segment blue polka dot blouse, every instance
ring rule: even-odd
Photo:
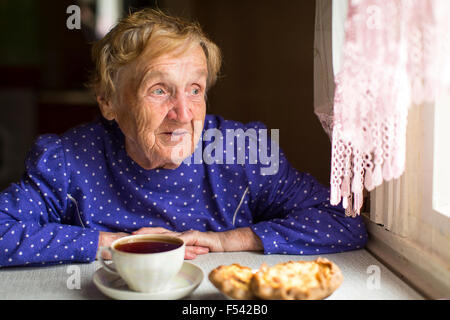
[[[367,234],[361,218],[346,217],[341,206],[332,206],[329,202],[329,191],[308,174],[298,172],[287,161],[281,150],[275,174],[260,174],[266,166],[262,161],[230,164],[225,158],[226,148],[215,148],[224,154],[223,161],[214,154],[216,161],[198,161],[195,153],[174,170],[164,169],[144,170],[127,155],[124,144],[124,136],[114,121],[101,120],[77,127],[62,135],[44,135],[39,137],[27,156],[25,173],[20,182],[12,184],[0,194],[0,266],[55,264],[95,261],[100,231],[117,232],[131,232],[144,227],[162,227],[175,231],[195,230],[220,232],[240,227],[250,227],[262,241],[265,254],[323,254],[363,248],[367,239]],[[226,120],[218,116],[207,115],[203,131],[217,128],[224,138],[229,130],[265,129],[264,125],[256,122],[247,124]],[[198,147],[205,149],[212,143],[218,143],[212,139],[200,139]]]

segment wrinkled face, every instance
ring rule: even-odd
[[[163,55],[151,61],[145,51],[138,59],[120,69],[116,93],[112,99],[101,108],[104,115],[109,113],[104,111],[109,109],[112,113],[104,117],[116,120],[125,136],[127,154],[144,169],[164,168],[171,169],[178,167],[182,160],[192,154],[197,143],[204,123],[206,108],[205,96],[206,84],[208,74],[206,57],[200,45],[193,45],[187,51]]]

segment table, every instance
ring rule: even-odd
[[[92,282],[93,273],[100,267],[99,261],[88,264],[61,265],[46,267],[20,267],[0,269],[0,299],[35,300],[42,300],[53,299],[57,300],[86,299],[93,300],[109,299],[100,292]],[[382,299],[388,300],[405,299],[425,299],[415,291],[367,251],[363,249],[336,254],[320,255],[336,263],[341,269],[344,277],[344,281],[338,290],[327,299],[349,300],[354,299],[369,299],[373,300]],[[209,281],[207,276],[210,271],[219,265],[236,263],[253,268],[258,268],[264,261],[270,266],[280,262],[292,260],[313,260],[319,256],[275,255],[265,255],[255,252],[233,252],[229,253],[210,253],[189,261],[201,267],[205,274],[205,277],[200,285],[187,299],[198,300],[209,300],[226,299]],[[68,288],[68,278],[74,274],[74,270],[80,270],[80,288]],[[378,275],[379,283],[375,280]]]

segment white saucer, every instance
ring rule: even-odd
[[[170,283],[167,290],[154,293],[143,293],[130,290],[124,281],[119,276],[112,274],[101,268],[94,273],[93,282],[102,293],[111,298],[121,300],[171,300],[180,299],[190,294],[197,288],[204,278],[204,274],[201,268],[189,262],[184,262],[180,271]]]

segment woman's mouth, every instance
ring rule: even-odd
[[[189,133],[188,132],[187,130],[176,130],[170,133],[175,136],[181,136]]]
[[[170,131],[166,131],[162,132],[162,134],[170,136],[176,136],[174,137],[182,136],[189,133],[187,130],[183,130],[177,129],[178,130]]]
[[[160,135],[166,142],[167,143],[171,144],[173,143],[177,144],[185,140],[187,136],[188,137],[190,133],[188,130],[184,129],[177,129],[172,131],[170,130],[161,132]]]

